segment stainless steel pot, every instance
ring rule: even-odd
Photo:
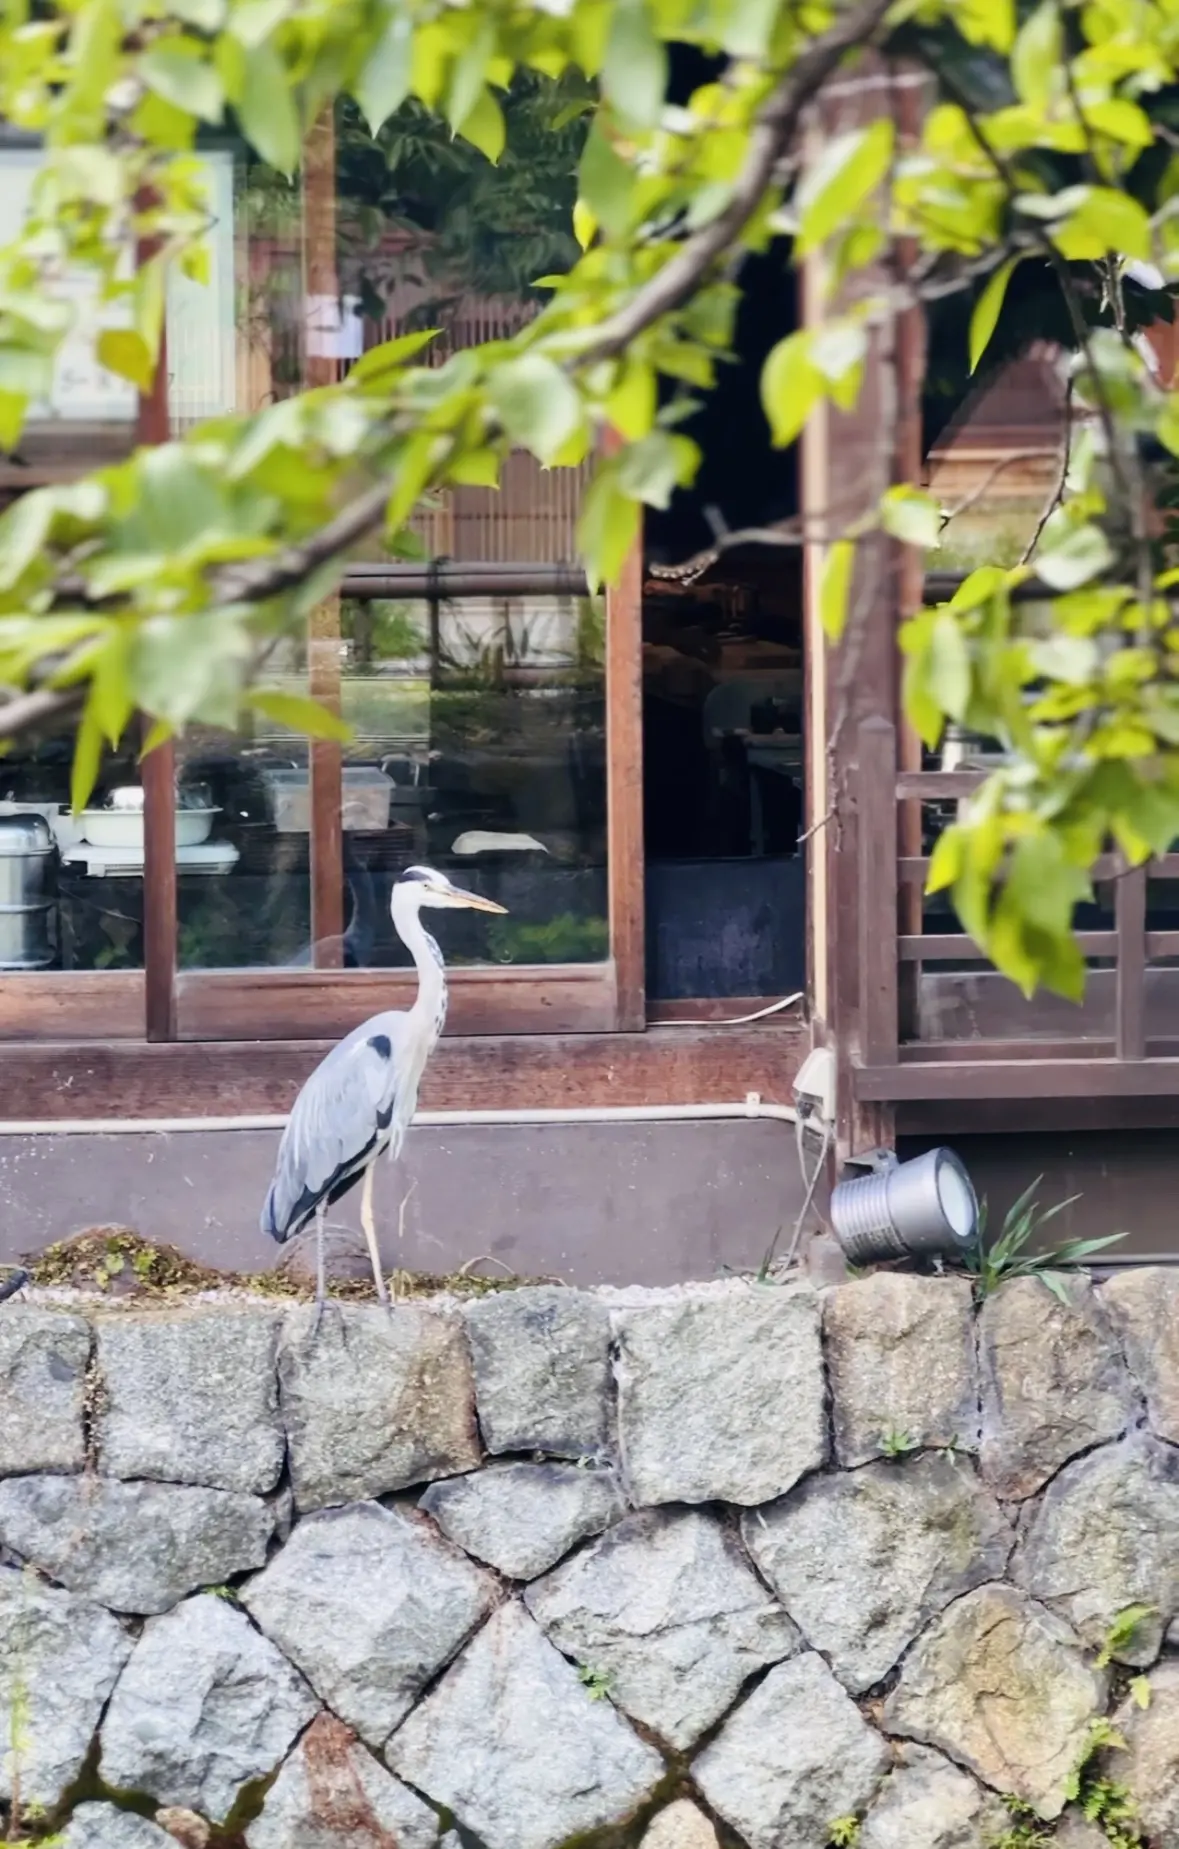
[[[42,969],[52,963],[54,955],[48,920],[54,903],[50,886],[50,858],[53,852],[53,837],[44,816],[30,812],[0,817],[0,970]]]

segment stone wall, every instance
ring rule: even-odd
[[[1013,1280],[976,1312],[966,1281],[878,1274],[826,1291],[738,1282],[661,1293],[519,1288],[462,1304],[331,1307],[312,1345],[308,1307],[226,1297],[146,1309],[42,1298],[0,1309],[0,1784],[11,1837],[53,1829],[63,1849],[155,1849],[233,1843],[259,1849],[828,1849],[986,1849],[994,1843],[1179,1847],[1179,1275],[1138,1269],[1102,1285]],[[1086,1822],[1077,1803],[1101,1777],[1126,1793],[1101,1800],[1107,1828]]]

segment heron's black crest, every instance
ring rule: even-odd
[[[430,869],[419,866],[412,866],[403,870],[398,876],[395,884],[420,883],[428,882],[433,876]]]
[[[377,1055],[380,1059],[387,1061],[391,1058],[392,1052],[391,1040],[387,1034],[376,1034],[369,1038],[368,1045]]]

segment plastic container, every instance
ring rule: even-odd
[[[54,958],[49,935],[49,916],[53,903],[49,888],[49,861],[54,849],[50,827],[43,815],[28,812],[0,818],[0,968],[7,970],[38,969],[48,966]]]
[[[345,766],[342,773],[342,825],[345,830],[378,832],[388,829],[393,786],[389,778],[376,767]],[[274,827],[281,833],[310,833],[310,776],[306,769],[280,769],[263,771]]]
[[[144,812],[127,809],[88,809],[82,811],[79,820],[83,839],[96,846],[144,850]],[[178,809],[175,814],[175,844],[179,848],[201,844],[208,839],[214,819],[218,812],[216,808],[200,809]]]

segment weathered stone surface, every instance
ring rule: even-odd
[[[773,1669],[692,1765],[693,1777],[711,1806],[754,1849],[827,1849],[833,1820],[863,1813],[889,1764],[889,1752],[816,1653],[807,1653]]]
[[[857,1837],[857,1849],[969,1849],[989,1849],[1012,1821],[1000,1802],[947,1759],[925,1747],[909,1746],[904,1761],[889,1774]]]
[[[9,1303],[0,1322],[0,1476],[21,1472],[68,1472],[82,1469],[85,1459],[83,1403],[91,1339],[89,1325],[80,1317]]]
[[[146,1482],[129,1483],[98,1477],[34,1476],[0,1481],[0,1543],[68,1588],[120,1612],[147,1615],[163,1612],[196,1587],[222,1584],[237,1573],[262,1566],[274,1524],[273,1510],[259,1498],[237,1492]]]
[[[1126,1269],[1107,1281],[1099,1290],[1099,1300],[1120,1339],[1132,1372],[1145,1395],[1150,1423],[1157,1436],[1179,1444],[1179,1276],[1169,1267],[1144,1267]]]
[[[1159,1664],[1149,1675],[1150,1701],[1145,1710],[1130,1700],[1120,1710],[1115,1719],[1129,1751],[1110,1751],[1103,1767],[1108,1776],[1127,1785],[1137,1808],[1136,1822],[1147,1839],[1159,1849],[1175,1849],[1179,1842],[1179,1662],[1171,1660]]]
[[[657,1306],[620,1309],[613,1316],[619,1346],[620,1438],[625,1478],[633,1499],[640,1504],[726,1500],[745,1506],[772,1500],[826,1460],[827,1440],[818,1299],[806,1286],[758,1290],[748,1287]]]
[[[187,1807],[218,1823],[224,1823],[244,1787],[270,1774],[317,1711],[316,1699],[296,1671],[229,1600],[204,1593],[147,1624],[114,1693],[101,1732],[101,1776],[113,1788],[148,1793],[161,1804]]]
[[[474,1364],[479,1421],[487,1449],[493,1453],[540,1451],[566,1457],[599,1456],[608,1447],[609,1317],[605,1306],[588,1294],[559,1287],[535,1287],[496,1293],[467,1305],[465,1315]]]
[[[98,1424],[100,1470],[118,1478],[144,1478],[264,1494],[276,1485],[283,1464],[285,1441],[279,1418],[276,1355],[280,1313],[273,1309],[194,1308],[165,1314],[107,1316],[96,1321],[96,1353],[103,1384],[103,1409]]]
[[[1063,1303],[1041,1280],[1031,1277],[1010,1280],[985,1302],[979,1320],[983,1415],[981,1458],[983,1473],[998,1495],[1008,1500],[1031,1497],[1069,1458],[1101,1442],[1120,1436],[1135,1416],[1138,1399],[1116,1338],[1101,1314],[1096,1295],[1089,1280],[1074,1275],[1064,1285],[1070,1301]]]
[[[185,1849],[208,1849],[212,1833],[212,1826],[191,1809],[179,1806],[163,1806],[154,1813],[154,1821],[165,1833]]]
[[[1052,1482],[1030,1514],[1011,1570],[1014,1580],[1065,1618],[1087,1644],[1100,1649],[1116,1616],[1132,1605],[1151,1606],[1126,1644],[1115,1652],[1117,1661],[1138,1667],[1151,1663],[1158,1654],[1166,1627],[1179,1608],[1179,1453],[1143,1434],[1098,1450],[1066,1467]]]
[[[433,1800],[452,1809],[457,1822],[489,1849],[554,1849],[568,1838],[626,1819],[661,1777],[664,1767],[658,1754],[640,1740],[608,1700],[594,1700],[577,1675],[518,1604],[502,1606],[388,1744],[387,1756],[393,1770]]]
[[[1110,1849],[1109,1841],[1102,1830],[1071,1810],[1061,1818],[1052,1840],[1053,1849]]]
[[[80,1773],[107,1698],[132,1649],[132,1642],[116,1619],[106,1611],[11,1568],[0,1568],[0,1800],[12,1797],[14,1733],[20,1736],[19,1779],[22,1803],[53,1808]],[[13,1709],[24,1716],[18,1728]]]
[[[175,1849],[175,1839],[145,1817],[119,1809],[105,1802],[86,1802],[74,1810],[63,1833],[51,1839],[61,1849]]]
[[[1045,1818],[1056,1817],[1064,1806],[1066,1781],[1081,1755],[1090,1718],[1103,1707],[1107,1679],[1084,1657],[1073,1633],[1049,1611],[1008,1586],[992,1585],[973,1591],[951,1606],[913,1646],[883,1713],[886,1729],[936,1747],[971,1769],[997,1791],[1014,1794]]]
[[[559,1648],[606,1682],[612,1700],[679,1747],[688,1745],[731,1704],[750,1673],[795,1652],[801,1646],[798,1631],[753,1573],[729,1531],[714,1518],[694,1511],[651,1511],[632,1516],[597,1543],[527,1590],[524,1601]]]
[[[345,1725],[331,1715],[319,1715],[285,1762],[267,1796],[261,1813],[245,1833],[249,1849],[435,1849],[440,1830],[436,1814],[378,1763]]]
[[[261,1628],[304,1673],[323,1701],[373,1748],[380,1748],[428,1681],[449,1660],[492,1607],[498,1595],[495,1581],[440,1539],[427,1523],[370,1502],[301,1521],[284,1547],[243,1593],[243,1602]]]
[[[799,1625],[809,1645],[823,1653],[842,1682],[852,1691],[864,1691],[881,1680],[929,1620],[965,1591],[1003,1574],[1014,1542],[1013,1531],[992,1495],[978,1483],[971,1465],[929,1453],[898,1463],[874,1463],[848,1474],[809,1478],[778,1502],[745,1514],[742,1533],[754,1560]]]
[[[614,1702],[677,1748],[687,1748],[730,1708],[750,1674],[797,1652],[801,1641],[794,1625],[751,1570],[731,1533],[713,1516],[694,1511],[649,1510],[633,1516],[529,1589],[524,1601],[552,1641],[587,1671],[601,1672]]]
[[[389,1314],[377,1305],[333,1305],[315,1341],[310,1340],[313,1306],[302,1304],[288,1313],[279,1348],[280,1402],[288,1436],[291,1474],[297,1508],[307,1510],[380,1495],[412,1484],[473,1469],[481,1462],[476,1432],[471,1367],[461,1319],[455,1314],[403,1304]]]
[[[680,1799],[658,1813],[643,1836],[640,1849],[719,1849],[716,1832],[712,1824],[690,1800]]]
[[[917,1445],[978,1449],[979,1413],[971,1286],[965,1279],[926,1278],[883,1272],[843,1285],[824,1299],[824,1331],[831,1382],[836,1455],[841,1465],[856,1466],[879,1456],[884,1434],[905,1434]]]
[[[625,1504],[613,1473],[548,1462],[499,1464],[467,1476],[432,1484],[418,1504],[432,1516],[450,1540],[510,1578],[531,1579],[546,1571],[583,1539],[601,1532],[625,1512]]]

